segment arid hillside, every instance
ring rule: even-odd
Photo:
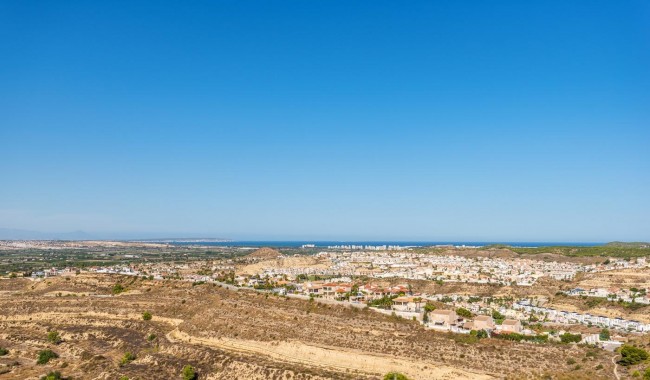
[[[181,369],[187,364],[196,368],[202,379],[380,379],[388,371],[399,371],[414,379],[531,379],[549,376],[555,379],[609,379],[613,374],[611,354],[598,350],[596,354],[581,346],[554,344],[540,345],[485,339],[475,343],[465,342],[462,336],[430,331],[413,322],[360,309],[326,305],[302,300],[280,298],[250,291],[235,291],[209,284],[195,285],[178,281],[152,281],[120,276],[98,275],[83,275],[69,278],[56,278],[38,282],[21,279],[0,280],[0,347],[8,349],[8,354],[0,357],[0,376],[4,379],[36,379],[54,369],[74,379],[119,379],[122,375],[134,379],[180,378]],[[51,350],[59,356],[42,365],[36,363],[40,350]],[[59,332],[61,343],[47,342],[48,332]],[[113,295],[114,286],[119,283],[125,291]],[[143,320],[143,312],[151,312],[152,320]],[[123,361],[126,352],[133,354],[133,360]],[[581,364],[579,369],[570,364],[573,360]]]

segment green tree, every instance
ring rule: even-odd
[[[576,334],[566,333],[561,335],[560,336],[561,342],[564,343],[579,343],[582,339],[582,338],[581,334]]]
[[[47,335],[47,341],[54,344],[59,344],[62,340],[58,331],[50,331]]]
[[[644,371],[643,380],[650,380],[650,367],[649,367]]]
[[[497,310],[493,310],[492,313],[492,318],[494,319],[495,323],[500,325],[505,320],[505,316],[498,311]]]
[[[119,284],[115,284],[112,289],[112,293],[116,295],[117,294],[119,294],[125,291],[125,289],[122,285],[118,283]]]
[[[183,380],[196,380],[198,377],[198,375],[194,367],[193,367],[189,365],[185,365],[182,370],[181,374]]]
[[[142,314],[142,316],[143,320],[148,321],[152,319],[152,314],[150,312],[146,311]]]
[[[460,307],[461,308],[456,309],[456,314],[464,318],[472,318],[473,314],[468,310],[464,308]]]
[[[610,332],[608,329],[604,328],[603,328],[599,334],[599,336],[600,340],[604,341],[608,341],[610,338]]]
[[[621,358],[618,362],[620,365],[627,366],[638,364],[648,359],[649,356],[647,352],[643,349],[629,345],[624,345],[620,350]]]
[[[405,375],[397,372],[389,372],[384,376],[384,380],[409,380]]]
[[[37,364],[42,365],[46,364],[52,359],[58,358],[60,356],[54,352],[50,350],[41,350],[38,355]]]

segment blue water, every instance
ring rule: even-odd
[[[307,244],[313,244],[317,247],[324,247],[338,245],[369,245],[373,246],[384,245],[415,246],[422,247],[440,245],[453,245],[482,246],[494,244],[503,244],[518,247],[535,247],[558,246],[596,246],[603,245],[603,243],[575,242],[568,243],[566,242],[461,242],[457,241],[451,242],[403,241],[229,241],[225,242],[171,242],[171,244],[182,245],[195,245],[210,246],[233,247],[264,247],[287,248],[295,248]]]

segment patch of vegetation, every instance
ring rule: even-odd
[[[604,328],[604,330],[603,328],[599,334],[599,336],[600,340],[604,341],[608,341],[610,338],[610,332],[608,329]]]
[[[569,343],[579,343],[582,339],[582,335],[580,334],[572,334],[567,332],[559,336],[562,343],[568,344]]]
[[[390,372],[386,374],[383,379],[386,380],[409,380],[404,374],[396,372]]]
[[[471,330],[470,332],[470,336],[475,336],[479,339],[483,339],[488,337],[488,335],[487,331],[483,330]]]
[[[648,352],[641,348],[636,347],[629,345],[625,345],[620,349],[621,359],[617,363],[623,366],[628,366],[638,364],[648,359]]]
[[[517,333],[502,333],[500,334],[493,334],[494,338],[507,340],[514,341],[518,342],[525,341],[540,343],[544,343],[548,342],[548,335],[539,335],[529,336]]]
[[[393,295],[391,296],[385,296],[381,298],[373,300],[369,302],[368,301],[368,306],[380,308],[387,309],[391,308],[394,299],[398,297],[397,295]]]
[[[626,302],[622,301],[618,303],[624,307],[625,308],[634,311],[645,307],[649,305],[645,304],[643,304],[635,302]]]
[[[112,294],[116,295],[122,293],[126,291],[126,289],[119,283],[117,284],[115,284],[112,289]]]
[[[147,336],[147,340],[150,341],[152,341],[156,339],[157,338],[156,334],[152,334],[154,333],[150,334]]]
[[[518,254],[542,254],[546,253],[563,255],[573,257],[591,257],[596,256],[625,258],[650,256],[650,243],[610,243],[602,246],[555,246],[543,247],[527,248],[507,246],[491,247],[494,248],[506,248]],[[487,249],[491,246],[487,246],[482,249]]]
[[[469,344],[474,344],[478,343],[480,339],[478,338],[477,334],[465,334],[449,333],[449,338],[453,339],[454,341],[458,343]]]
[[[51,359],[55,359],[59,357],[60,356],[51,350],[41,350],[38,355],[37,364],[42,365],[47,364]]]
[[[142,314],[142,316],[143,320],[148,321],[152,319],[152,314],[150,312],[146,311]]]
[[[40,379],[43,380],[65,380],[65,379],[61,374],[59,371],[51,371],[46,375],[41,377]]]
[[[61,343],[62,340],[58,331],[49,331],[47,335],[47,341],[53,344],[57,344]]]
[[[493,310],[492,313],[492,317],[495,322],[495,324],[500,325],[502,324],[506,317],[496,310]]]
[[[473,316],[473,314],[468,310],[464,308],[460,307],[461,308],[456,309],[456,314],[461,317],[466,318],[472,318]]]
[[[589,297],[589,299],[585,302],[586,306],[590,308],[594,308],[607,300],[605,298],[595,297]]]
[[[604,245],[606,247],[627,248],[648,248],[650,247],[650,243],[646,242],[625,242],[613,241],[615,242],[611,242]]]
[[[131,362],[136,359],[136,356],[133,354],[129,352],[126,352],[123,356],[120,362],[120,366],[123,366]]]
[[[195,380],[198,378],[198,374],[194,367],[190,365],[185,365],[181,371],[181,375],[183,380]]]
[[[8,350],[2,347],[0,347],[0,356],[4,356],[8,354],[9,352]]]

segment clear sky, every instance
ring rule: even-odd
[[[2,1],[0,9],[0,227],[44,231],[81,230],[100,233],[198,235],[244,239],[333,239],[539,241],[650,240],[650,3],[646,1],[229,1],[175,1]]]

